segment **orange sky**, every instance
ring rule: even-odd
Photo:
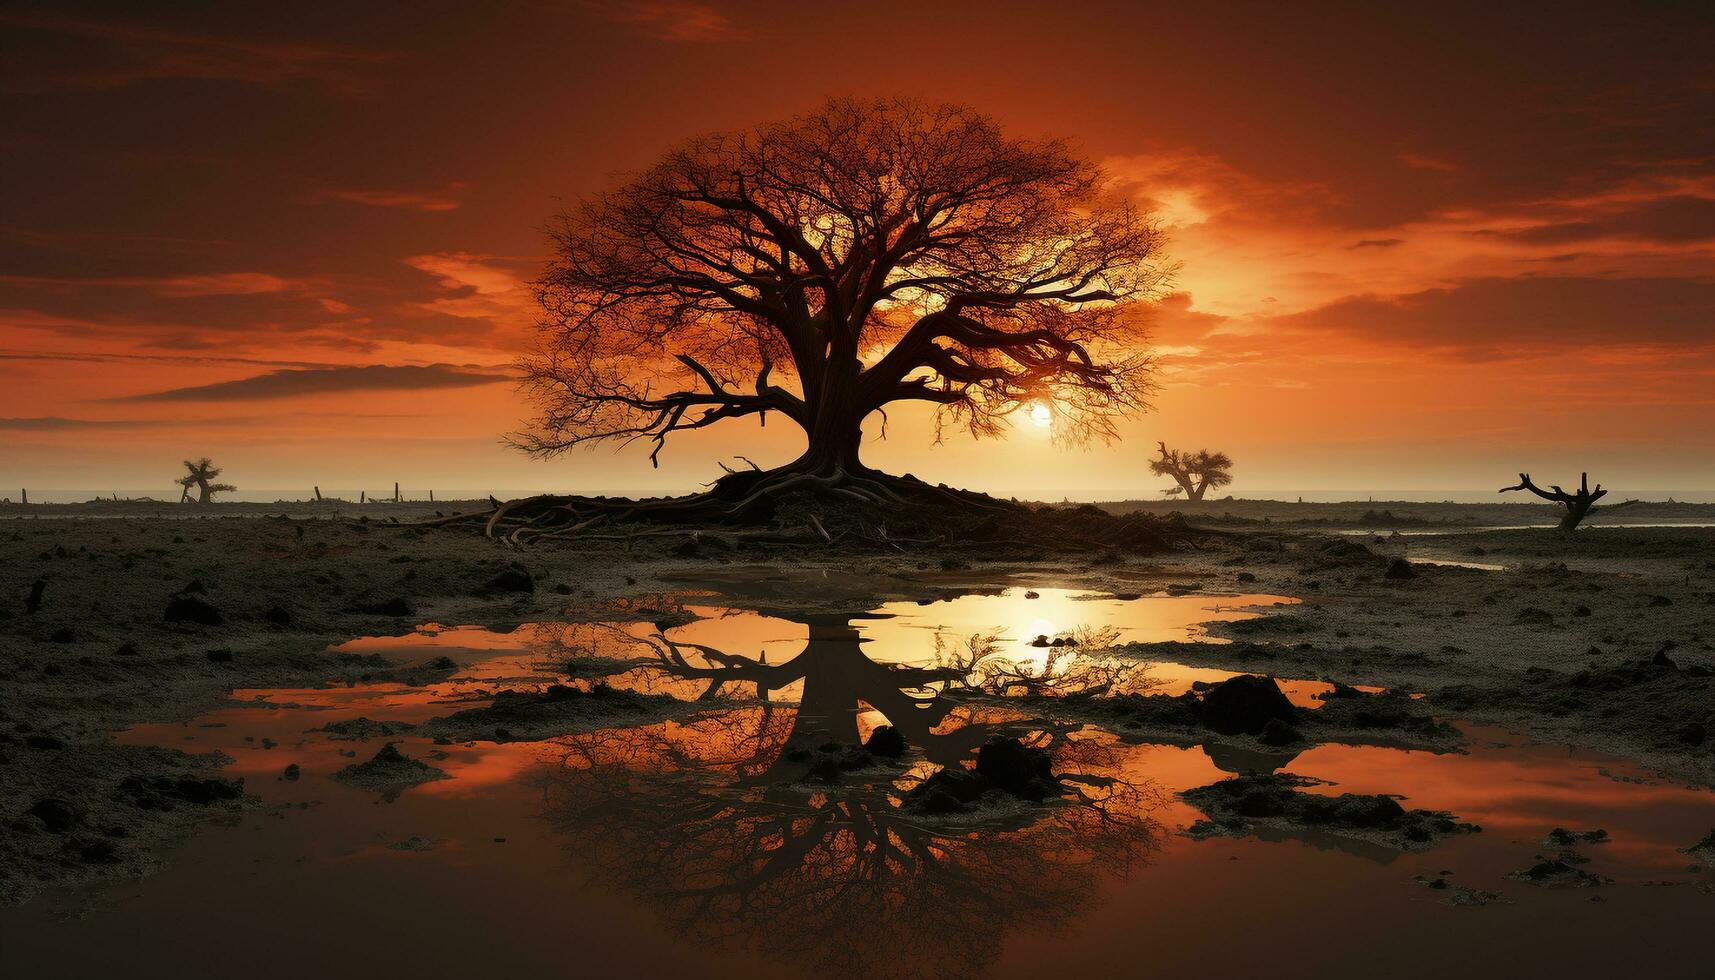
[[[1494,489],[1523,469],[1562,483],[1584,468],[1613,488],[1715,489],[1715,72],[1707,56],[1715,15],[1691,5],[1613,8],[1607,16],[1490,4],[1383,11],[1376,5],[1224,5],[929,3],[862,5],[542,2],[491,12],[470,6],[313,4],[285,19],[248,5],[179,6],[148,18],[119,6],[9,4],[0,59],[0,485],[171,493],[178,458],[212,454],[242,488],[307,491],[307,487],[678,492],[713,477],[720,455],[783,463],[802,445],[789,426],[742,423],[673,440],[652,472],[642,451],[594,450],[544,464],[497,444],[529,413],[503,376],[533,321],[525,284],[543,261],[542,225],[551,212],[701,130],[747,126],[807,109],[831,94],[908,94],[971,103],[1018,133],[1069,136],[1163,218],[1182,268],[1175,291],[1153,316],[1165,390],[1114,446],[1062,452],[1026,420],[1008,441],[930,443],[924,418],[902,409],[864,455],[872,464],[1009,495],[1153,496],[1163,482],[1145,468],[1155,440],[1227,450],[1238,462],[1233,491]]]

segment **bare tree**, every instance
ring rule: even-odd
[[[755,491],[818,483],[885,498],[859,457],[862,424],[894,402],[921,401],[937,406],[937,431],[950,423],[980,437],[1001,434],[1007,416],[1036,400],[1054,404],[1063,439],[1113,438],[1118,417],[1146,408],[1153,366],[1131,305],[1156,296],[1172,271],[1160,263],[1162,239],[1150,219],[1129,202],[1104,195],[1105,175],[1062,142],[1008,138],[991,118],[964,107],[905,100],[837,99],[802,117],[752,130],[699,136],[618,187],[559,217],[551,232],[554,259],[536,287],[545,314],[538,351],[523,363],[527,390],[541,411],[533,431],[513,437],[516,446],[543,457],[597,440],[649,440],[654,462],[670,434],[776,412],[804,430],[808,445],[796,462],[756,479]]]
[[[1204,449],[1194,452],[1169,450],[1163,442],[1158,442],[1160,456],[1150,462],[1151,473],[1172,478],[1177,486],[1165,490],[1164,494],[1171,496],[1183,492],[1190,501],[1201,501],[1208,489],[1224,487],[1232,482],[1231,469],[1233,462],[1225,453]]]
[[[181,503],[189,501],[192,487],[199,489],[198,504],[209,504],[214,493],[232,492],[237,489],[233,484],[211,482],[221,475],[222,470],[213,466],[210,458],[204,457],[194,463],[188,460],[182,462],[188,472],[186,476],[180,478],[175,482],[182,487]]]
[[[1581,484],[1577,493],[1568,493],[1557,485],[1551,485],[1550,491],[1545,491],[1535,485],[1527,473],[1519,473],[1520,484],[1501,488],[1498,492],[1526,490],[1545,500],[1563,504],[1567,509],[1557,528],[1562,531],[1573,531],[1593,508],[1595,501],[1608,494],[1599,483],[1593,491],[1589,487],[1587,473],[1581,473]]]

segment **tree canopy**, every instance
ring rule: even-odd
[[[837,99],[804,116],[750,130],[696,137],[642,173],[558,216],[551,228],[553,260],[536,286],[543,316],[539,347],[523,364],[528,391],[541,414],[514,442],[529,452],[549,456],[591,440],[649,440],[653,462],[671,434],[749,416],[782,415],[804,429],[809,447],[793,468],[835,474],[864,472],[857,447],[863,419],[897,401],[922,401],[936,406],[937,434],[950,425],[980,437],[1000,434],[1008,415],[1036,401],[1053,405],[1058,439],[1113,438],[1117,418],[1146,408],[1153,367],[1134,305],[1154,298],[1170,276],[1157,227],[1133,202],[1106,195],[1104,173],[1061,141],[1009,138],[992,119],[969,108],[901,99]]]

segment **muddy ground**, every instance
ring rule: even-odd
[[[357,636],[405,633],[419,623],[471,623],[500,628],[536,619],[621,619],[610,600],[703,587],[735,595],[734,604],[806,612],[853,612],[887,600],[928,598],[1030,572],[1035,580],[1126,595],[1164,590],[1299,595],[1305,603],[1210,629],[1233,644],[1155,644],[1122,648],[1121,655],[1420,693],[1423,711],[1624,755],[1669,778],[1704,787],[1715,781],[1715,528],[1595,528],[1568,538],[1549,530],[1461,530],[1432,537],[1337,533],[1287,517],[1192,518],[1212,529],[1165,553],[1090,552],[994,563],[981,550],[857,555],[761,547],[686,556],[671,538],[512,550],[467,532],[413,529],[392,524],[479,505],[217,505],[207,508],[108,504],[0,509],[0,902],[20,902],[44,885],[147,873],[171,858],[172,845],[204,821],[230,819],[251,800],[213,757],[113,745],[110,733],[141,721],[182,721],[229,699],[235,690],[383,679],[423,683],[444,677],[453,665],[332,654],[327,647]],[[1496,520],[1439,506],[1438,523],[1482,525]],[[1416,563],[1423,559],[1497,565],[1500,570]],[[1318,505],[1305,505],[1304,521],[1332,520]]]

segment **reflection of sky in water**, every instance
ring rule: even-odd
[[[211,829],[194,838],[165,874],[135,884],[102,915],[79,920],[32,909],[0,913],[14,961],[53,964],[66,975],[173,973],[173,951],[194,942],[218,963],[264,947],[272,951],[255,976],[333,975],[325,951],[340,948],[353,975],[544,975],[577,970],[756,978],[801,975],[806,962],[691,941],[661,914],[660,898],[619,889],[592,855],[604,842],[544,819],[544,805],[569,758],[658,776],[697,758],[740,756],[734,733],[765,715],[762,706],[712,707],[701,719],[605,730],[539,743],[437,743],[412,733],[364,742],[331,739],[313,728],[359,717],[417,723],[475,705],[496,688],[544,686],[572,651],[638,657],[649,623],[525,624],[509,632],[431,625],[403,637],[360,638],[335,648],[416,664],[447,655],[458,669],[420,687],[396,682],[233,692],[235,703],[183,724],[136,726],[121,741],[224,753],[266,805],[234,829]],[[1399,794],[1405,807],[1449,810],[1486,828],[1415,855],[1304,831],[1270,832],[1257,839],[1194,842],[1171,832],[1202,815],[1171,796],[1148,816],[1164,826],[1157,850],[1127,869],[1083,855],[1089,900],[1050,930],[1054,909],[1031,909],[1015,922],[974,922],[1002,977],[1112,971],[1111,964],[1146,962],[1151,975],[1247,976],[1279,973],[1278,949],[1316,948],[1316,976],[1374,975],[1374,955],[1342,959],[1343,950],[1384,948],[1429,962],[1448,948],[1478,959],[1515,949],[1518,937],[1553,930],[1556,942],[1532,954],[1545,972],[1616,971],[1640,948],[1678,948],[1708,901],[1692,887],[1641,888],[1642,881],[1688,878],[1681,848],[1707,833],[1714,807],[1709,792],[1643,779],[1623,761],[1473,730],[1468,753],[1438,755],[1387,748],[1322,745],[1277,760],[1289,771],[1330,781],[1305,791]],[[937,630],[956,639],[999,630],[1009,657],[1040,658],[1029,639],[1082,627],[1118,629],[1120,642],[1201,639],[1198,623],[1252,617],[1277,596],[1152,596],[1130,602],[1046,588],[1033,600],[1014,588],[1001,594],[888,604],[850,622],[870,659],[921,666],[932,661]],[[668,636],[780,664],[804,653],[811,627],[781,618],[708,606]],[[1503,877],[1534,862],[1541,836],[1555,826],[1608,829],[1612,843],[1584,848],[1590,870],[1619,880],[1596,906],[1583,894],[1539,891]],[[1117,744],[1097,730],[1075,736],[1112,749],[1112,773],[1173,793],[1226,777],[1234,758],[1199,747]],[[368,758],[387,740],[452,776],[408,790],[393,803],[327,778],[343,766]],[[606,860],[669,844],[679,814],[719,828],[720,778],[646,801],[658,818]],[[1016,859],[983,868],[981,846],[962,865],[973,885],[1007,889],[1027,907],[1058,875],[1052,834],[1007,854],[1039,860],[1020,880]],[[1448,910],[1410,877],[1448,870],[1457,885],[1504,890],[1508,908]],[[1159,663],[1152,671],[1168,693],[1231,673]],[[878,948],[917,939],[896,915],[864,927]],[[762,810],[803,805],[763,784],[746,791]],[[459,922],[424,945],[394,941],[429,922]],[[1246,939],[1217,962],[1207,952],[1242,921]],[[1282,685],[1302,705],[1326,684],[1296,680]],[[883,958],[875,977],[909,973],[911,957]],[[434,842],[425,854],[391,848],[408,836]],[[938,914],[958,932],[951,894],[938,896]],[[932,766],[913,754],[902,773],[924,775]],[[298,782],[278,778],[288,761],[303,768]],[[867,710],[859,726],[865,733],[881,718]],[[622,781],[618,801],[642,788]]]

